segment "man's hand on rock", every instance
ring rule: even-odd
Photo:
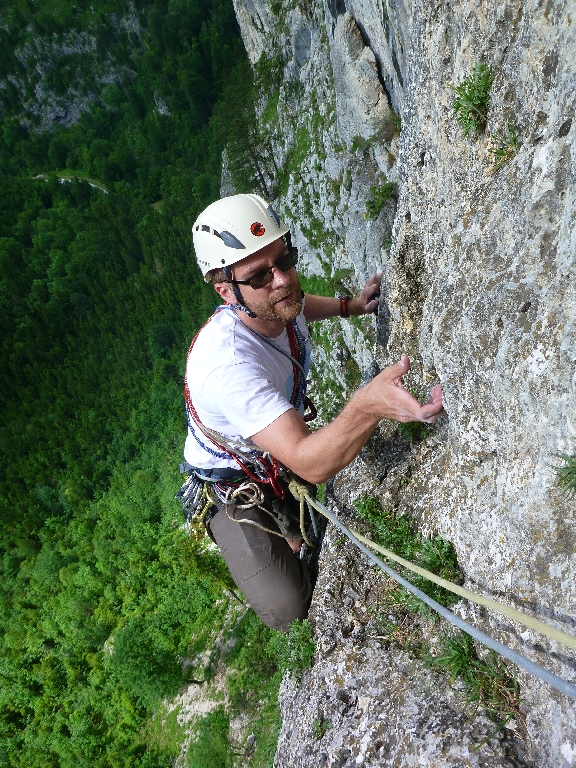
[[[370,277],[361,293],[357,296],[349,300],[348,304],[348,308],[351,315],[355,316],[372,313],[377,309],[380,292],[380,288],[382,277],[382,273]]]
[[[367,399],[366,405],[374,415],[378,415],[382,419],[388,419],[403,422],[411,422],[416,421],[432,423],[444,412],[441,386],[437,385],[432,388],[427,402],[422,404],[405,388],[402,382],[402,376],[406,374],[410,367],[410,361],[407,355],[403,355],[400,361],[394,365],[386,368],[361,390]]]
[[[251,437],[253,441],[261,450],[271,454],[309,483],[321,483],[332,477],[355,458],[374,430],[381,419],[388,419],[403,422],[419,421],[433,423],[443,412],[441,386],[432,387],[428,403],[422,404],[406,390],[402,383],[402,377],[410,368],[410,360],[405,354],[398,363],[385,369],[367,384],[356,392],[335,419],[315,432],[311,432],[299,413],[293,409],[286,411],[266,428]]]

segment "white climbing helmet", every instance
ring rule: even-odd
[[[223,198],[211,204],[201,213],[192,228],[194,245],[197,262],[206,282],[210,281],[207,274],[212,270],[227,267],[247,257],[286,234],[290,231],[280,220],[277,214],[265,200],[254,194],[241,194]]]

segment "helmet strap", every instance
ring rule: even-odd
[[[237,285],[232,282],[232,274],[230,266],[226,266],[222,268],[226,276],[232,287],[233,292],[237,302],[238,302],[237,307],[239,310],[245,312],[249,317],[253,318],[257,317],[245,304],[244,300],[239,289]]]
[[[297,264],[298,258],[298,249],[292,243],[291,234],[290,229],[284,236],[285,242],[293,258],[295,264]]]
[[[231,306],[236,310],[243,312],[252,318],[256,318],[257,317],[248,307],[243,304],[238,304],[234,305],[229,305]]]

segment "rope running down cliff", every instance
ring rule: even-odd
[[[305,502],[330,520],[367,556],[397,582],[453,624],[485,645],[576,701],[576,686],[558,677],[506,646],[490,637],[442,606],[397,573],[371,552],[366,545],[376,550],[412,571],[457,594],[473,602],[490,608],[514,620],[540,632],[570,648],[576,649],[576,638],[552,627],[541,621],[491,599],[481,596],[439,577],[423,568],[415,565],[373,542],[355,531],[349,529],[319,501],[311,496],[308,487],[293,480],[290,484],[290,491],[302,504]]]

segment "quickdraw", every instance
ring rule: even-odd
[[[185,528],[188,535],[197,540],[203,539],[205,532],[204,523],[206,516],[212,505],[216,504],[216,500],[211,492],[209,485],[205,481],[198,478],[194,472],[187,479],[175,496],[175,499],[181,501],[185,522]]]

